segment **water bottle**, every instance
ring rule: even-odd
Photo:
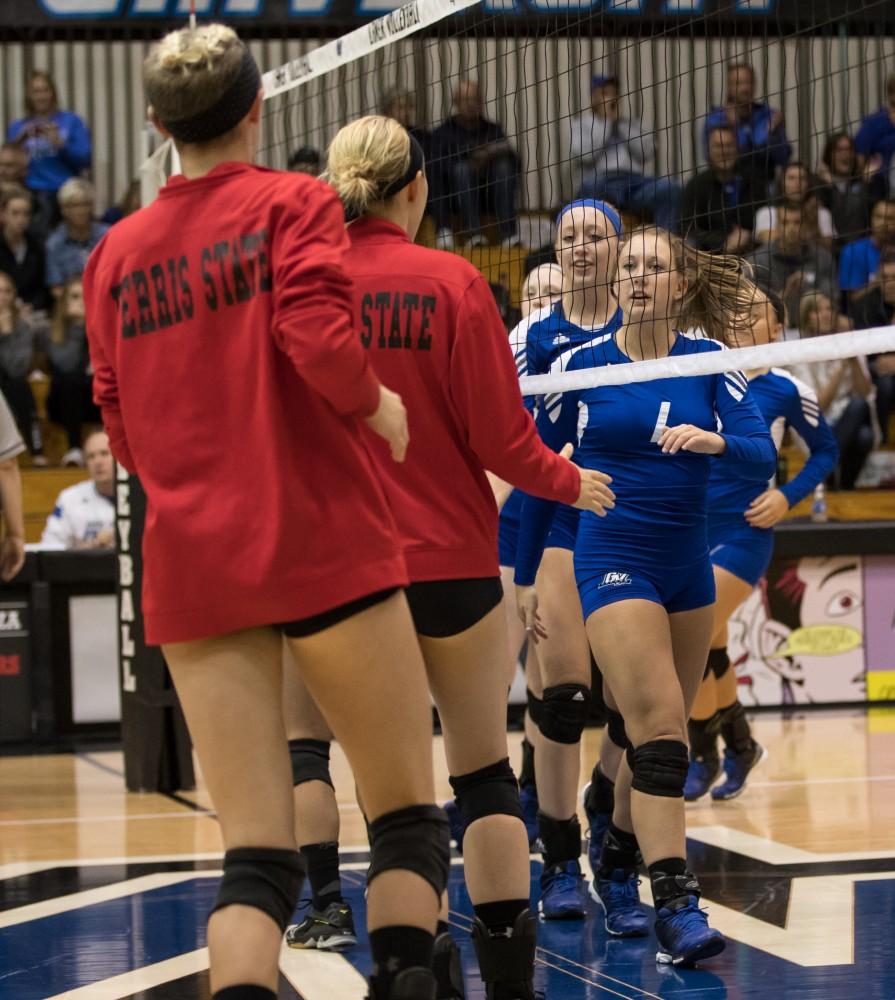
[[[815,523],[826,523],[828,520],[828,511],[824,485],[821,483],[816,487],[814,491],[811,509],[811,521]]]

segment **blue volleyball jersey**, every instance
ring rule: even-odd
[[[790,426],[809,448],[809,456],[803,469],[788,483],[779,487],[791,507],[810,494],[816,486],[827,478],[838,460],[838,447],[832,431],[820,410],[815,391],[784,369],[773,368],[749,381],[749,393],[759,409],[770,431],[775,447],[779,450],[786,428]],[[712,516],[727,514],[743,515],[754,499],[768,488],[768,479],[750,476],[749,470],[730,463],[715,462],[712,466],[709,482],[709,511]]]
[[[567,321],[560,301],[534,313],[518,324],[509,335],[519,377],[568,370],[569,360],[579,348],[605,340],[606,336],[615,333],[623,324],[623,314],[619,307],[604,328],[583,328]],[[557,451],[566,441],[557,446],[551,440],[551,425],[559,418],[561,394],[551,394],[545,397],[524,396],[525,405],[533,415],[541,437]],[[522,492],[514,489],[503,510],[509,507],[507,520],[521,519],[525,496]],[[603,356],[591,353],[580,367],[595,367],[593,358]],[[567,439],[574,444],[574,436]]]
[[[586,532],[588,548],[595,547],[622,563],[626,559],[665,566],[687,565],[707,555],[706,527],[707,489],[712,456],[685,452],[663,454],[657,442],[665,428],[688,423],[721,434],[727,446],[723,455],[713,459],[720,466],[740,466],[755,478],[769,478],[774,471],[776,452],[763,417],[748,392],[746,377],[739,372],[677,377],[616,386],[602,386],[563,394],[554,419],[538,421],[544,441],[556,448],[577,439],[576,462],[611,475],[617,505],[602,518],[585,511],[580,518],[579,541]],[[526,497],[523,512],[515,576],[517,585],[532,584],[555,505]],[[611,333],[571,351],[561,371],[633,362],[619,349]],[[679,333],[668,355],[674,357],[724,350],[723,345],[710,339]]]

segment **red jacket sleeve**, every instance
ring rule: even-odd
[[[334,192],[320,181],[299,191],[290,192],[291,198],[281,206],[272,236],[273,300],[273,333],[278,345],[290,358],[301,376],[340,413],[367,416],[375,411],[379,402],[379,384],[355,327],[350,279],[344,268],[344,255],[349,246],[341,204]]]
[[[116,460],[131,473],[136,473],[136,465],[128,445],[120,406],[118,383],[114,362],[115,358],[115,345],[119,326],[117,314],[100,292],[95,278],[102,252],[102,242],[92,254],[83,276],[83,287],[86,311],[86,329],[93,373],[93,399],[101,411],[103,425],[109,437],[111,451]]]
[[[468,433],[468,443],[485,468],[527,493],[570,504],[577,500],[580,492],[580,474],[577,467],[545,446],[537,434],[533,420],[523,405],[515,366],[507,335],[489,287],[479,275],[464,293],[458,310],[456,335],[450,365],[450,394]]]

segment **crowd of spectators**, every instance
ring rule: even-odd
[[[887,80],[885,105],[865,118],[854,137],[844,131],[829,135],[817,165],[794,160],[782,113],[759,98],[753,67],[739,61],[728,66],[723,103],[694,122],[707,164],[688,178],[661,172],[655,134],[625,112],[622,82],[613,74],[592,77],[589,104],[581,114],[566,118],[561,168],[572,188],[562,194],[610,200],[626,213],[678,233],[703,250],[741,254],[751,262],[758,283],[779,293],[786,304],[790,337],[893,323],[895,319],[895,200],[889,200],[895,143],[895,73]],[[35,462],[43,463],[41,434],[31,387],[37,371],[50,378],[47,413],[64,428],[68,445],[65,462],[83,464],[83,428],[95,420],[79,278],[91,251],[107,229],[139,206],[139,186],[134,182],[100,219],[89,178],[92,156],[90,129],[79,116],[62,108],[52,76],[36,69],[27,80],[25,115],[10,124],[0,154],[0,386]],[[494,240],[507,247],[520,245],[517,197],[522,164],[502,125],[485,116],[483,95],[475,80],[459,79],[453,88],[451,113],[442,123],[419,123],[414,93],[395,89],[384,95],[381,110],[403,123],[424,148],[429,184],[429,211],[438,247],[483,246]],[[853,486],[869,447],[886,435],[895,378],[895,356],[884,356],[865,363],[812,369],[833,421],[844,428],[840,444],[858,458],[843,463],[842,485]],[[320,149],[302,145],[289,156],[288,169],[320,175],[325,166]],[[529,279],[555,295],[556,275],[548,267]],[[522,299],[539,299],[533,284]],[[531,263],[552,259],[550,249]]]

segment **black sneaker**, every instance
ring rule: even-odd
[[[433,970],[437,983],[437,1000],[465,1000],[465,993],[460,950],[450,933],[445,931],[437,935],[435,939],[433,957]]]
[[[338,950],[356,945],[357,939],[351,909],[346,901],[336,901],[331,903],[321,912],[311,906],[306,917],[298,924],[288,927],[285,934],[285,941],[289,947],[300,949]]]

